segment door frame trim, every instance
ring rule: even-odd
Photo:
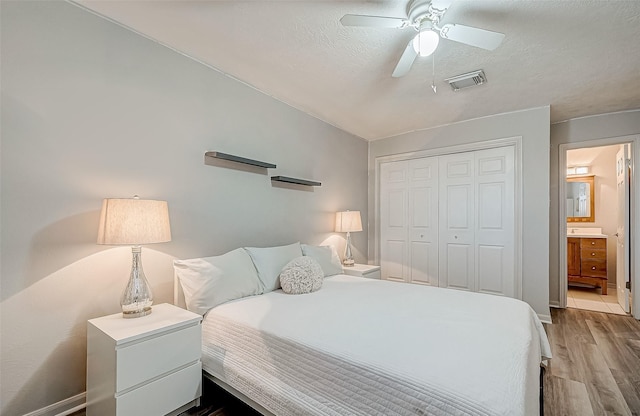
[[[522,136],[511,137],[489,140],[459,145],[449,146],[375,157],[375,166],[374,203],[375,214],[374,233],[374,264],[380,264],[380,168],[382,163],[410,160],[428,157],[476,151],[510,146],[514,148],[514,193],[515,197],[514,228],[515,248],[514,252],[515,294],[517,299],[522,299],[523,288],[522,275],[522,249],[523,243],[522,239],[523,219],[522,213],[523,207],[522,168]]]
[[[568,150],[624,144],[631,144],[631,179],[632,183],[630,189],[631,193],[630,224],[631,235],[629,240],[631,245],[630,272],[632,283],[632,299],[636,305],[640,299],[640,276],[636,271],[640,266],[640,167],[636,168],[636,161],[640,162],[640,135],[629,135],[559,144],[558,177],[558,195],[559,265],[559,308],[567,308],[568,279],[567,274],[567,240],[566,203],[564,198],[566,187],[566,163]],[[632,305],[632,314],[636,319],[640,319],[640,307]]]

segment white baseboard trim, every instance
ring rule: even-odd
[[[549,301],[549,306],[553,308],[560,308],[560,305],[559,301],[551,301],[550,303]]]
[[[541,322],[544,323],[548,324],[552,324],[552,322],[551,315],[543,314],[537,314]]]
[[[86,406],[86,392],[84,392],[71,397],[45,407],[24,415],[25,416],[66,416],[85,408]]]

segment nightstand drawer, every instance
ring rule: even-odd
[[[153,416],[165,415],[201,396],[201,363],[197,362],[192,365],[121,395],[116,395],[116,411],[118,415]]]
[[[117,361],[116,380],[116,394],[144,382],[172,371],[200,359],[201,355],[201,324],[195,324],[173,332],[147,339],[142,342],[137,342],[116,348]]]

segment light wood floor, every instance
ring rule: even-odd
[[[568,308],[568,309],[552,309],[553,325],[544,325],[551,344],[553,357],[545,375],[544,390],[545,416],[640,415],[640,322],[631,317]]]

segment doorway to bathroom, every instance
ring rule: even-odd
[[[566,145],[559,154],[564,161],[560,166],[565,172],[560,194],[566,228],[562,244],[566,249],[566,255],[562,257],[565,272],[561,278],[561,284],[565,292],[563,296],[567,307],[624,315],[630,313],[632,307],[631,284],[631,239],[631,204],[632,198],[631,189],[633,149],[630,140],[597,146],[581,147]]]

